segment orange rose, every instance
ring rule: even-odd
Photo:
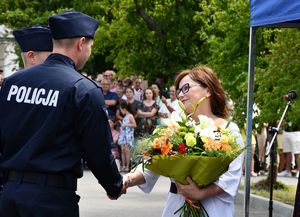
[[[162,145],[161,149],[161,153],[162,155],[166,155],[170,152],[172,148],[172,144],[170,143],[168,139],[166,139],[166,140]]]
[[[167,138],[163,137],[159,137],[159,138],[154,139],[152,146],[155,149],[160,149],[162,154],[162,155],[166,155],[171,151],[172,147],[172,145]]]

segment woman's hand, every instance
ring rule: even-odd
[[[189,177],[187,177],[186,180],[189,183],[185,185],[183,185],[177,182],[175,183],[177,187],[178,193],[182,194],[183,196],[193,200],[201,200],[218,195],[226,192],[221,188],[215,184],[213,183],[205,187],[200,189],[194,181]]]
[[[189,183],[185,185],[181,184],[178,182],[175,183],[177,187],[178,193],[182,194],[183,196],[193,200],[200,200],[204,197],[201,197],[201,190],[193,180],[189,177],[187,177],[186,180]]]
[[[135,172],[131,173],[131,172],[123,176],[123,186],[125,186],[126,190],[129,186],[130,187],[138,185],[144,184],[146,181],[142,173],[136,170]]]
[[[123,176],[123,188],[126,188],[127,190],[128,186],[129,188],[132,181],[131,180],[130,173],[129,173]]]

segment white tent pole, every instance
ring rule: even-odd
[[[246,155],[245,174],[245,184],[244,191],[245,189],[244,200],[244,205],[245,217],[249,217],[249,213],[250,193],[250,181],[251,173],[250,175],[251,169],[251,160],[252,142],[252,125],[253,103],[253,98],[254,80],[254,76],[255,58],[256,54],[255,50],[256,46],[256,31],[255,27],[250,27],[249,53],[248,72],[248,82],[247,103],[247,128],[246,135],[247,141],[246,139],[247,149]]]

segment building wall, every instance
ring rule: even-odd
[[[15,42],[13,37],[9,29],[2,25],[0,25],[0,68],[3,69],[5,77],[10,75],[15,72],[18,68],[18,57],[15,53]]]

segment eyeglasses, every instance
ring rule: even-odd
[[[177,98],[179,95],[181,91],[183,94],[184,94],[188,93],[190,89],[191,88],[195,86],[203,86],[200,84],[191,84],[188,83],[184,84],[181,88],[176,91]]]

